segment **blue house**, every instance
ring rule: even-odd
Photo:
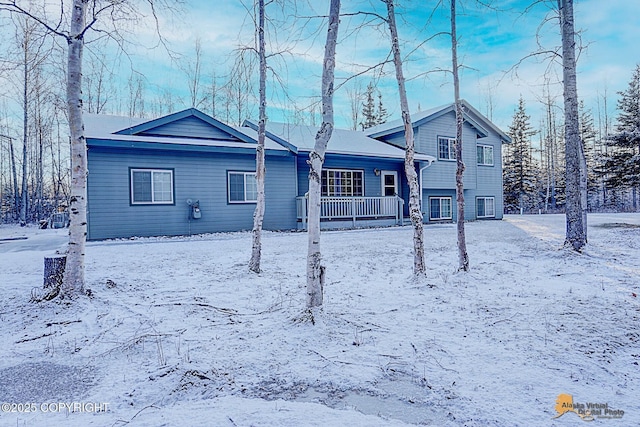
[[[457,221],[455,187],[456,158],[454,147],[456,136],[455,103],[446,105],[412,115],[412,120],[416,152],[437,158],[432,164],[418,165],[424,222]],[[503,215],[502,144],[511,142],[511,138],[498,128],[467,102],[463,100],[464,121],[463,134],[463,158],[465,165],[464,178],[465,220],[486,219],[501,219]],[[396,120],[365,130],[368,136],[404,149],[404,128],[401,120]]]
[[[255,175],[256,125],[248,120],[242,127],[230,126],[195,109],[189,109],[153,120],[86,114],[85,125],[88,149],[88,240],[138,236],[175,235],[246,230],[252,229],[256,195]],[[408,213],[408,189],[404,172],[404,152],[400,138],[403,134],[391,122],[368,133],[336,129],[327,149],[322,176],[322,228],[338,228],[401,224]],[[307,156],[312,149],[317,128],[268,122],[266,142],[266,206],[264,228],[270,230],[302,229],[306,228],[308,177]],[[455,221],[452,207],[453,171],[451,178],[438,175],[450,173],[451,160],[439,157],[438,140],[449,135],[448,121],[453,122],[450,105],[427,116],[420,114],[415,121],[418,151],[415,158],[416,169],[420,171],[425,221]],[[502,203],[500,144],[509,139],[478,113],[468,108],[465,132],[466,153],[482,146],[483,162],[474,171],[468,188],[471,204],[469,218],[501,217]],[[438,139],[430,142],[430,131]],[[429,130],[434,125],[440,127],[434,131]],[[477,171],[487,165],[487,171]]]

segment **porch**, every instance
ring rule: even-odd
[[[330,197],[322,196],[321,201],[321,229],[357,228],[379,226],[402,225],[404,200],[397,196],[371,197]],[[308,214],[308,197],[299,195],[296,199],[296,206],[298,225],[298,229],[306,230]]]

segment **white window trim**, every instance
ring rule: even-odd
[[[451,161],[456,161],[455,150],[456,138],[443,136],[438,136],[437,139],[438,140],[437,147],[437,152],[438,160]],[[448,152],[449,156],[448,158],[440,157],[440,140],[448,140]]]
[[[323,168],[321,172],[321,177],[320,181],[321,191],[322,193],[322,175],[326,172],[332,171],[335,172],[358,172],[362,174],[362,196],[366,195],[365,190],[365,174],[363,169],[351,169],[331,168]],[[360,196],[336,196],[328,195],[322,197],[362,197]],[[328,188],[328,182],[327,185]]]
[[[477,147],[482,147],[483,153],[483,161],[482,163],[478,163],[478,165],[483,166],[494,166],[494,156],[493,152],[494,148],[492,145],[482,144],[477,144]],[[485,149],[490,147],[491,151],[491,163],[486,163],[485,160],[486,156],[485,155]]]
[[[429,219],[434,221],[443,220],[452,220],[453,210],[453,198],[449,196],[432,196],[434,197],[429,197],[429,203],[428,207],[429,211]],[[451,215],[447,217],[442,217],[435,218],[431,216],[431,201],[433,200],[436,199],[440,201],[440,213],[442,213],[442,200],[448,199],[450,202],[450,211]]]
[[[247,200],[247,176],[252,176],[255,178],[257,172],[235,171],[227,171],[227,188],[228,204],[253,204],[257,203],[257,200]],[[244,185],[244,191],[243,200],[231,201],[230,177],[232,174],[237,175],[243,175]]]
[[[386,187],[384,177],[385,179],[385,175],[393,175],[394,177],[394,185],[395,195],[399,197],[400,189],[399,191],[398,175],[397,171],[386,170],[382,170],[380,175],[381,181],[381,196],[384,196],[385,191],[384,191]]]
[[[496,217],[495,212],[495,197],[491,196],[487,197],[477,197],[476,200],[476,212],[477,218],[494,218]],[[488,200],[491,200],[491,202],[493,206],[493,214],[491,215],[482,215],[484,216],[479,215],[478,210],[478,205],[477,200],[480,200],[478,199],[483,199],[485,204],[485,214],[486,212],[486,205]]]
[[[139,168],[130,168],[130,201],[131,205],[174,205],[174,173],[173,169],[161,169]],[[134,180],[133,176],[134,172],[151,172],[151,201],[135,202],[134,199]],[[171,178],[171,201],[154,201],[154,183],[153,174],[155,173],[169,173]]]

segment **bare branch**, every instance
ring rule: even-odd
[[[5,10],[11,13],[16,13],[24,15],[37,22],[46,28],[46,30],[56,35],[63,37],[68,40],[71,38],[68,33],[63,32],[58,29],[61,23],[61,20],[57,27],[53,27],[39,17],[33,14],[29,11],[18,5],[15,0],[10,2],[0,2],[0,10]]]

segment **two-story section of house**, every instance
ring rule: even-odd
[[[455,103],[412,114],[416,152],[434,157],[435,161],[418,165],[422,199],[421,203],[425,222],[456,221],[455,190],[456,157],[455,152],[456,132]],[[501,152],[502,144],[511,142],[511,138],[498,128],[466,101],[462,101],[464,114],[463,141],[463,158],[465,165],[464,180],[465,220],[486,219],[501,219],[503,211],[502,160]],[[366,130],[367,135],[399,147],[404,148],[405,144],[403,122],[398,120],[374,127]]]

